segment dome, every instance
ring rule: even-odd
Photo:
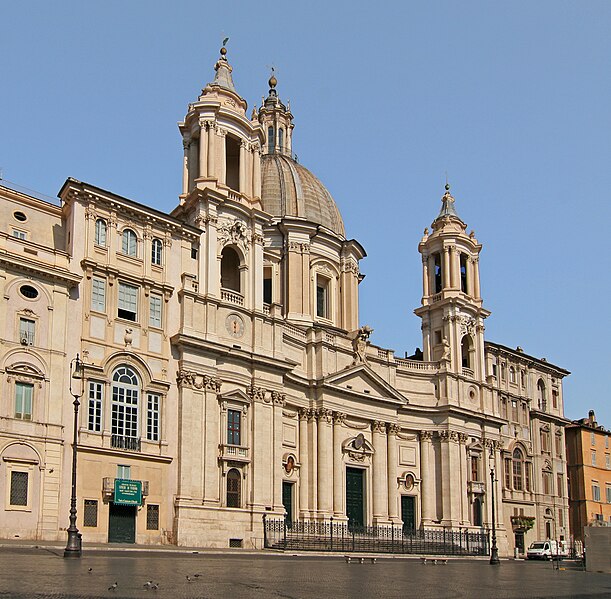
[[[345,233],[344,226],[340,213],[331,195],[319,180],[307,169],[285,155],[275,153],[262,156],[261,176],[262,184],[262,206],[265,211],[277,217],[290,216],[304,218],[314,223],[319,224],[344,237]]]

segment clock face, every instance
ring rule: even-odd
[[[239,338],[243,336],[244,332],[244,321],[239,315],[235,314],[229,314],[226,319],[226,328],[228,332],[231,336],[235,338]]]

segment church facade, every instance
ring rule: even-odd
[[[404,529],[487,530],[491,527],[493,483],[500,554],[509,555],[554,530],[554,537],[569,539],[562,382],[567,370],[484,338],[485,309],[479,283],[479,242],[460,217],[448,186],[439,212],[417,246],[422,260],[422,299],[415,313],[422,321],[422,350],[407,360],[369,342],[372,329],[358,321],[358,292],[363,246],[347,236],[336,203],[318,179],[295,160],[292,152],[293,114],[278,96],[273,75],[267,99],[248,116],[246,103],[233,86],[232,70],[223,47],[212,82],[206,85],[179,125],[184,147],[183,186],[178,205],[169,215],[83,182],[69,178],[60,191],[60,207],[7,187],[0,187],[1,232],[0,273],[4,307],[0,312],[0,476],[5,492],[0,494],[0,537],[65,539],[70,495],[72,407],[69,361],[78,353],[84,364],[78,432],[78,525],[85,543],[113,541],[216,547],[263,547],[263,518],[394,526]],[[118,485],[132,480],[140,493],[137,505],[122,501]]]

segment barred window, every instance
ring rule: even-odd
[[[159,505],[147,504],[147,522],[146,526],[147,530],[159,530]]]
[[[149,325],[152,327],[161,327],[161,323],[162,302],[160,296],[151,294],[150,297]]]
[[[149,393],[147,399],[147,439],[153,441],[158,441],[159,439],[160,402],[160,395]]]
[[[137,255],[137,237],[134,231],[130,229],[124,229],[122,237],[122,253],[126,255],[136,257]]]
[[[103,384],[99,382],[95,382],[91,381],[89,384],[88,409],[88,431],[99,432],[101,431],[102,406],[103,398]]]
[[[105,312],[106,308],[105,298],[106,286],[106,280],[102,278],[97,277],[93,277],[92,282],[92,288],[91,309],[97,311],[101,312]]]
[[[154,265],[162,265],[162,241],[158,239],[153,239],[151,249],[151,263]]]
[[[15,382],[15,417],[27,420],[32,420],[32,402],[34,385],[29,383]]]
[[[119,282],[118,291],[118,317],[132,321],[137,321],[138,287],[130,285],[125,283]]]
[[[83,523],[85,527],[97,527],[98,523],[98,500],[90,500],[84,499]]]
[[[10,501],[10,505],[15,506],[28,506],[28,473],[19,471],[11,471]]]
[[[95,244],[102,246],[106,246],[107,226],[105,220],[101,219],[97,219],[95,225]]]
[[[241,503],[241,477],[239,471],[235,469],[231,469],[227,474],[227,507],[239,508]]]

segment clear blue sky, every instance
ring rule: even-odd
[[[348,236],[360,240],[369,254],[360,267],[367,276],[361,287],[361,321],[374,327],[373,342],[396,350],[398,356],[421,345],[419,321],[412,313],[421,298],[421,263],[417,248],[422,232],[438,213],[447,170],[458,212],[485,246],[481,256],[482,296],[492,315],[487,322],[486,339],[524,350],[573,372],[565,382],[565,411],[568,418],[578,418],[595,408],[600,423],[611,429],[611,395],[605,378],[611,366],[611,320],[607,301],[611,294],[610,226],[611,103],[611,4],[608,0],[472,2],[249,2],[155,1],[4,2],[1,7],[0,165],[5,179],[54,197],[68,175],[169,212],[175,206],[181,183],[182,144],[176,125],[205,82],[211,81],[221,39],[226,35],[236,88],[252,107],[266,93],[270,65],[276,65],[280,98],[290,101],[295,118],[294,149],[300,160],[326,184],[341,209]]]

